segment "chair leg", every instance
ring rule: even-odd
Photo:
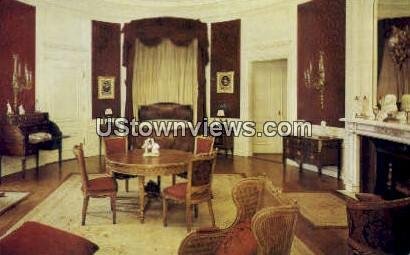
[[[163,200],[163,224],[166,228],[167,224],[167,212],[168,210],[167,206],[167,202],[166,198],[161,199]]]
[[[191,231],[192,221],[192,205],[187,203],[186,206],[186,220],[187,228],[187,232],[190,232]]]
[[[82,216],[82,224],[84,227],[85,223],[87,210],[89,200],[89,196],[87,195],[85,195],[83,201]]]
[[[111,208],[113,215],[113,224],[116,224],[116,196],[115,194],[111,196]]]
[[[125,182],[125,188],[126,192],[129,192],[129,179],[126,179]]]
[[[208,203],[208,207],[212,222],[212,226],[215,227],[215,221],[214,214],[212,206],[212,200],[209,200]]]
[[[195,204],[194,207],[194,217],[197,218],[198,218],[198,204]]]

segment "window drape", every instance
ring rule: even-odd
[[[144,45],[139,39],[136,38],[133,70],[132,87],[133,109],[134,114],[137,115],[139,106],[144,105],[161,102],[169,102],[192,105],[194,116],[194,122],[196,121],[198,90],[197,65],[197,56],[198,46],[196,38],[187,46],[178,46],[174,44],[168,39],[163,40],[160,44],[153,46]]]

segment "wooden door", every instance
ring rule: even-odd
[[[270,137],[263,134],[263,126],[268,121],[274,121],[278,123],[283,120],[283,107],[284,103],[287,78],[287,64],[286,60],[277,60],[273,61],[254,62],[252,68],[252,83],[253,101],[252,105],[253,113],[253,121],[255,121],[257,133],[262,134],[256,136],[253,140],[253,153],[282,153],[282,138],[277,135],[274,137]]]

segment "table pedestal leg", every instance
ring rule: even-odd
[[[139,200],[140,212],[139,210],[140,222],[143,223],[144,223],[144,218],[145,200],[145,187],[144,189],[145,181],[145,177],[143,176],[138,176],[139,188]]]

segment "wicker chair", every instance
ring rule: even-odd
[[[116,202],[117,188],[117,184],[113,178],[108,176],[95,178],[90,180],[87,173],[86,168],[85,161],[84,157],[83,144],[73,146],[73,151],[76,156],[82,179],[82,189],[84,196],[82,212],[82,225],[85,225],[86,215],[89,199],[90,198],[104,198],[109,197],[111,202],[111,210],[113,214],[113,224],[117,223],[116,222]]]
[[[388,201],[384,200],[380,197],[372,194],[359,194],[355,196],[360,200],[349,199],[347,203],[347,214],[349,230],[348,246],[349,250],[349,254],[395,254],[399,255],[404,254],[410,254],[410,244],[409,240],[410,232],[410,197],[406,198]]]
[[[163,207],[163,220],[164,226],[167,226],[167,216],[168,200],[174,201],[177,203],[184,203],[186,206],[186,211],[187,231],[191,231],[192,219],[192,208],[201,203],[207,202],[212,221],[212,225],[215,226],[215,221],[212,206],[212,178],[216,160],[216,152],[209,154],[204,154],[198,155],[194,158],[191,161],[188,168],[188,181],[184,183],[179,183],[166,188],[162,191]],[[195,209],[195,216],[197,216],[197,209]]]
[[[285,205],[283,206],[265,208],[257,212],[252,219],[252,226],[251,224],[252,231],[256,238],[259,247],[258,254],[267,254],[290,254],[297,220],[299,210],[296,205]]]
[[[253,178],[247,178],[237,183],[232,191],[232,197],[237,209],[237,216],[233,224],[229,227],[225,229],[214,228],[200,229],[187,235],[180,245],[178,254],[183,255],[208,255],[215,254],[218,248],[229,233],[238,225],[244,222],[252,220],[251,226],[258,245],[258,252],[261,254],[289,254],[295,230],[296,221],[298,213],[298,208],[295,202],[286,199],[280,196],[281,190],[273,186],[262,177],[257,177]]]
[[[117,153],[125,152],[128,151],[128,141],[127,137],[119,136],[110,136],[108,137],[104,137],[103,139],[105,147],[106,155]],[[125,175],[127,174],[113,173],[109,173],[107,174],[112,174],[115,179],[124,180],[125,180],[125,188],[126,192],[129,192],[129,180],[130,178],[134,178],[136,176]]]

